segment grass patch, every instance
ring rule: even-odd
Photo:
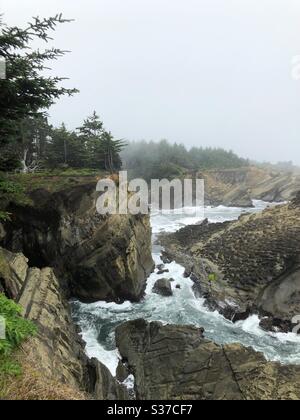
[[[22,368],[22,374],[14,377],[11,376],[6,383],[4,399],[13,401],[20,400],[30,401],[41,400],[84,400],[91,399],[91,396],[87,395],[79,390],[62,383],[46,378],[43,372],[37,369],[36,364],[36,360],[30,354],[31,341],[30,340],[24,345],[25,349],[19,352],[18,351],[17,359]]]
[[[63,170],[43,171],[39,173],[31,174],[16,174],[7,176],[9,180],[22,186],[24,192],[27,193],[40,189],[46,190],[52,193],[60,191],[70,187],[91,182],[97,182],[97,179],[108,176],[107,172],[88,169],[70,169]]]

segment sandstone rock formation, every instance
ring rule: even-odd
[[[300,366],[283,366],[277,363],[267,362],[262,354],[258,353],[251,349],[244,348],[238,344],[220,346],[203,338],[203,330],[190,326],[163,325],[157,322],[149,323],[143,320],[136,320],[124,324],[118,327],[116,333],[117,346],[129,371],[134,374],[137,399],[144,400],[183,400],[187,399],[202,400],[300,400]]]
[[[41,372],[45,379],[57,381],[58,383],[65,384],[77,391],[83,391],[92,398],[99,399],[125,399],[127,395],[126,390],[116,382],[106,367],[97,361],[88,359],[84,352],[84,344],[77,333],[71,317],[68,304],[64,297],[58,281],[51,268],[29,268],[27,259],[21,254],[14,254],[0,247],[0,292],[19,303],[24,309],[24,317],[31,320],[37,325],[38,335],[24,345],[24,350],[30,355],[30,359],[34,361],[34,368]]]
[[[236,320],[247,317],[251,312],[269,316],[274,320],[274,325],[284,330],[290,327],[292,318],[300,313],[300,207],[297,199],[290,204],[267,209],[260,214],[244,215],[236,222],[210,224],[206,221],[200,225],[189,226],[173,234],[162,237],[162,242],[166,249],[166,255],[168,259],[174,259],[186,267],[186,272],[194,280],[197,293],[207,298],[207,304],[213,309],[217,309],[227,317]]]
[[[99,215],[96,210],[96,202],[97,196],[95,183],[75,186],[55,193],[50,193],[45,190],[36,190],[30,195],[34,205],[21,207],[13,206],[9,210],[13,215],[12,221],[5,226],[6,233],[2,240],[2,245],[14,252],[23,252],[29,260],[31,266],[43,267],[48,266],[53,267],[60,280],[65,280],[67,290],[71,290],[71,294],[85,301],[110,300],[119,301],[128,299],[134,301],[140,299],[143,294],[147,278],[154,266],[151,253],[151,230],[149,216],[118,215],[104,216]]]

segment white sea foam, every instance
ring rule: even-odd
[[[193,282],[189,279],[184,278],[184,268],[173,262],[164,266],[170,271],[160,276],[156,270],[148,278],[145,297],[142,302],[136,303],[125,302],[121,305],[114,303],[99,302],[91,304],[83,304],[76,301],[73,305],[74,313],[83,332],[82,336],[87,343],[87,354],[91,357],[95,357],[107,366],[114,376],[120,355],[115,348],[114,333],[116,326],[127,320],[143,318],[149,321],[160,321],[164,323],[179,324],[183,325],[190,324],[205,328],[206,337],[220,344],[237,342],[264,353],[267,359],[287,363],[295,363],[300,364],[300,337],[294,334],[268,333],[261,329],[259,325],[259,318],[254,315],[243,321],[232,323],[217,312],[211,312],[206,308],[204,299],[197,299],[192,291]],[[154,236],[161,231],[173,232],[193,221],[197,223],[198,219],[189,218],[183,211],[178,210],[174,212],[154,213],[151,218]],[[260,201],[254,201],[255,209],[227,208],[223,206],[206,208],[206,217],[213,222],[237,219],[245,211],[257,212],[265,208],[267,204]],[[172,298],[162,297],[152,292],[153,284],[161,277],[173,278],[172,287],[174,295]],[[153,257],[157,266],[162,263],[159,251],[154,247]],[[180,289],[175,287],[180,284]]]
[[[82,332],[82,337],[86,344],[86,352],[88,357],[97,359],[100,361],[109,369],[113,376],[115,376],[119,360],[118,350],[116,349],[109,351],[105,350],[103,346],[98,342],[96,332],[93,328],[89,328]]]

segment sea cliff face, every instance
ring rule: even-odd
[[[52,269],[48,267],[42,269],[29,267],[28,261],[23,254],[14,254],[0,247],[0,291],[21,305],[23,309],[23,316],[32,321],[37,327],[38,334],[23,345],[23,351],[26,355],[26,363],[30,365],[30,369],[34,369],[37,375],[41,375],[45,383],[51,381],[59,387],[62,383],[75,393],[82,393],[81,399],[124,399],[128,396],[125,388],[117,383],[106,367],[97,361],[88,359],[84,351],[85,344],[80,338],[71,317],[68,303]]]
[[[29,260],[29,264],[38,267],[51,266],[60,280],[64,281],[65,289],[69,291],[71,295],[85,301],[110,300],[119,302],[126,299],[137,301],[142,297],[145,287],[147,277],[153,269],[153,262],[151,252],[151,230],[149,216],[118,215],[102,216],[97,213],[96,208],[97,193],[95,183],[85,184],[54,193],[50,193],[44,190],[36,190],[30,195],[34,205],[20,207],[12,205],[9,210],[12,214],[12,221],[4,227],[5,232],[2,236],[2,245],[14,252],[23,252]]]
[[[11,215],[11,221],[0,226],[0,292],[19,303],[23,307],[24,317],[34,322],[38,328],[38,335],[25,344],[23,349],[27,356],[25,364],[37,372],[29,376],[29,382],[37,376],[46,379],[40,381],[41,389],[38,394],[42,397],[44,385],[52,382],[52,390],[66,384],[71,395],[75,395],[74,399],[113,399],[120,400],[128,398],[127,390],[114,379],[108,369],[100,362],[94,359],[90,360],[85,354],[85,344],[81,339],[71,317],[68,299],[74,297],[90,302],[100,300],[121,302],[127,299],[138,301],[143,295],[147,278],[153,268],[150,220],[149,216],[114,215],[100,216],[96,210],[96,184],[94,182],[65,188],[57,192],[50,192],[44,189],[33,191],[30,195],[31,203],[23,206],[11,205],[7,210]],[[62,391],[57,391],[55,396],[63,400]]]
[[[233,207],[252,207],[252,199],[256,199],[271,202],[280,202],[292,200],[300,189],[300,175],[290,172],[277,172],[250,166],[243,168],[205,171],[197,173],[198,178],[204,179],[205,183],[205,196],[206,204],[215,206],[222,205]]]

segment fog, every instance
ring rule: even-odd
[[[0,8],[6,22],[11,25],[25,25],[32,15],[48,16],[61,12],[68,18],[74,18],[75,22],[63,26],[57,31],[51,44],[72,52],[52,65],[53,74],[71,78],[65,84],[79,89],[80,93],[72,98],[64,98],[49,110],[52,123],[59,124],[64,120],[69,128],[75,128],[95,109],[116,137],[132,140],[157,140],[164,138],[188,145],[220,146],[252,159],[274,161],[292,160],[300,165],[300,81],[292,77],[292,58],[300,55],[300,0],[62,0],[0,0]]]

